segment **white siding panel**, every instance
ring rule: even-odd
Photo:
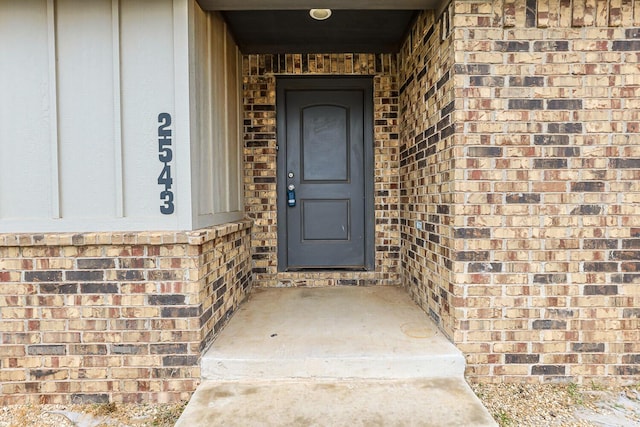
[[[47,23],[47,0],[24,0],[20,1],[0,1],[0,93],[2,97],[0,104],[0,219],[33,218],[51,218],[51,156],[50,121],[56,117],[50,114],[49,81],[49,61]],[[4,229],[0,221],[0,232]]]
[[[192,146],[194,190],[194,209],[197,214],[196,227],[204,227],[237,219],[242,216],[240,146],[240,125],[239,118],[241,101],[240,94],[241,85],[238,49],[232,39],[221,16],[216,13],[205,13],[196,5],[194,13],[191,45],[193,74],[192,93],[194,100],[192,104]]]
[[[0,232],[23,232],[193,229],[236,219],[242,217],[239,153],[239,81],[238,52],[218,14],[203,12],[194,0],[0,0],[0,128]],[[172,116],[173,158],[170,162],[175,209],[172,214],[162,215],[160,193],[164,188],[157,181],[163,165],[158,157],[158,116],[162,112]]]
[[[174,97],[173,18],[172,0],[139,0],[121,2],[121,79],[122,101],[122,119],[125,195],[125,215],[131,217],[154,217],[151,224],[172,221],[175,215],[164,217],[159,213],[160,199],[159,200],[160,187],[157,183],[157,178],[163,167],[158,158],[158,113],[169,113],[175,120]],[[171,164],[175,167],[176,157],[175,144],[185,142],[174,139],[174,159]]]
[[[195,68],[195,97],[197,121],[194,125],[194,130],[192,134],[192,151],[194,155],[194,163],[197,167],[198,179],[193,181],[197,186],[198,202],[197,211],[199,216],[214,214],[214,209],[213,188],[214,187],[212,161],[213,139],[212,135],[215,128],[214,120],[211,108],[214,97],[211,88],[211,83],[213,76],[212,68],[213,64],[211,52],[211,32],[216,30],[212,27],[209,16],[196,6],[194,15],[194,63],[198,65]]]
[[[59,135],[60,139],[60,171],[61,213],[63,218],[114,218],[116,213],[116,191],[114,133],[113,52],[112,15],[111,0],[58,0],[57,6],[58,90]]]
[[[211,39],[212,71],[213,75],[212,84],[212,109],[213,129],[212,138],[214,145],[213,155],[211,159],[211,167],[214,172],[214,180],[217,185],[213,188],[214,194],[214,213],[221,213],[228,212],[227,199],[228,186],[227,169],[227,115],[230,111],[226,101],[227,91],[226,57],[225,53],[226,43],[226,30],[224,22],[218,14],[211,14],[213,32],[212,30]]]
[[[241,130],[240,126],[241,86],[241,67],[238,49],[233,41],[231,37],[227,37],[226,55],[227,77],[227,86],[228,90],[226,100],[228,110],[227,121],[227,162],[226,160],[228,181],[227,204],[227,211],[231,212],[240,210],[242,193],[241,188],[241,172],[240,154]]]
[[[227,110],[225,100],[226,93],[225,80],[225,24],[219,15],[204,12],[196,6],[194,32],[194,59],[195,89],[194,93],[196,110],[194,117],[198,118],[193,124],[193,141],[194,163],[198,200],[197,210],[199,217],[214,215],[221,212],[227,212],[226,194],[226,160],[225,153],[226,119]]]

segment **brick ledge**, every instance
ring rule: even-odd
[[[191,231],[152,231],[130,232],[97,232],[75,233],[8,233],[0,234],[0,247],[31,246],[80,246],[121,244],[148,245],[182,244],[199,245],[216,238],[225,236],[232,233],[248,229],[252,226],[252,222],[249,218]]]

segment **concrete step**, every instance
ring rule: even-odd
[[[394,287],[336,287],[332,288],[297,288],[255,289],[218,337],[201,361],[202,382],[178,422],[177,427],[224,426],[491,426],[496,425],[464,379],[465,362],[461,353],[442,334],[423,311],[417,307],[403,289]]]
[[[254,290],[249,299],[238,311],[202,359],[201,370],[204,379],[221,380],[311,378],[364,378],[389,379],[463,376],[465,363],[462,353],[446,339],[420,308],[415,305],[403,289],[395,287],[338,287],[334,288],[283,288]]]
[[[197,390],[175,427],[234,426],[250,427],[257,426],[329,426],[333,427],[380,426],[448,426],[480,427],[497,425],[462,378],[429,378],[408,380],[322,380],[306,379],[268,382],[262,381],[229,382],[205,381]]]

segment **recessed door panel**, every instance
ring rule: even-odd
[[[343,200],[301,200],[302,228],[302,238],[303,242],[316,241],[348,241],[350,236],[350,199]]]
[[[317,268],[342,268],[363,269],[370,268],[373,251],[373,209],[372,196],[373,180],[372,113],[371,80],[298,79],[294,80],[279,80],[278,97],[279,166],[278,177],[279,203],[278,208],[279,270],[295,270]]]
[[[302,146],[302,168],[304,181],[348,181],[349,165],[350,138],[349,131],[349,109],[344,106],[325,105],[307,107],[302,110],[302,134],[300,139]]]

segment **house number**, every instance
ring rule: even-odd
[[[174,192],[171,190],[173,182],[171,175],[171,162],[173,157],[172,144],[172,130],[170,129],[172,122],[170,113],[160,113],[158,116],[158,122],[160,125],[158,128],[158,139],[159,159],[163,166],[161,173],[158,177],[157,182],[163,189],[160,193],[160,199],[162,203],[160,206],[160,212],[165,215],[169,215],[173,214],[175,209],[174,202]]]

